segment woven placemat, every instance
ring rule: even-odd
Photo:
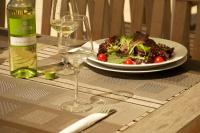
[[[145,114],[149,114],[152,110],[152,108],[142,106],[124,102],[117,100],[107,98],[108,102],[102,105],[100,104],[93,104],[94,108],[90,111],[85,113],[75,114],[69,113],[71,112],[62,111],[60,107],[62,103],[73,100],[73,96],[74,94],[73,90],[67,89],[67,84],[65,89],[58,87],[47,85],[33,81],[27,80],[18,79],[8,76],[0,74],[0,81],[1,85],[0,90],[0,119],[14,123],[46,131],[52,132],[56,132],[64,128],[71,123],[89,114],[100,111],[103,105],[109,108],[116,109],[118,112],[108,118],[102,123],[99,125],[95,126],[90,130],[101,131],[99,130],[107,125],[110,125],[108,129],[111,132],[119,130],[124,126],[142,116]],[[79,98],[89,102],[93,103],[92,99],[93,95],[84,93],[79,93]],[[51,124],[56,123],[56,124],[52,126]]]

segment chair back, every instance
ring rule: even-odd
[[[136,31],[138,30],[142,30],[145,28],[148,33],[152,36],[159,37],[163,37],[169,39],[170,35],[171,17],[170,4],[170,0],[130,0],[130,6],[127,8],[130,8],[129,12],[124,12],[125,2],[125,0],[78,0],[79,10],[81,14],[86,14],[86,10],[88,6],[89,17],[92,29],[93,39],[98,39],[107,37],[115,35],[126,34],[132,34]],[[130,14],[131,21],[129,22],[125,22],[124,18],[126,14]]]
[[[194,59],[200,60],[200,56],[199,52],[200,48],[200,10],[200,1],[192,0],[176,0],[175,3],[174,12],[173,23],[171,39],[184,45],[188,49],[189,53],[190,56]],[[195,26],[196,27],[194,31],[192,33],[190,29],[191,27],[191,7],[195,5],[197,5],[197,10]]]
[[[89,9],[91,9],[90,14],[90,20],[92,24],[92,28],[93,40],[108,37],[113,35],[128,34],[132,34],[137,30],[141,31],[145,31],[151,35],[149,36],[163,38],[173,40],[182,44],[188,49],[190,55],[194,59],[200,60],[200,54],[198,54],[200,47],[200,11],[200,1],[192,0],[172,0],[174,1],[168,0],[129,0],[130,4],[130,12],[125,12],[124,8],[125,0],[100,0],[102,1],[96,0],[84,0],[92,4],[88,4]],[[196,28],[195,32],[194,37],[191,38],[191,9],[193,5],[197,5],[198,11],[196,17]],[[124,15],[130,14],[131,20],[130,22],[125,22],[124,16]]]
[[[50,18],[51,14],[52,0],[43,0],[43,6],[42,11],[43,9],[42,14],[42,23],[41,21],[42,25],[41,34],[48,35],[50,35],[51,31]]]

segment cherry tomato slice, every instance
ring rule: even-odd
[[[97,58],[99,60],[105,62],[107,61],[107,56],[104,54],[102,53],[98,55]]]
[[[124,62],[124,64],[135,64],[135,62],[130,59],[126,59]]]
[[[157,56],[156,58],[155,56],[154,63],[160,63],[164,61],[164,60],[161,56]]]

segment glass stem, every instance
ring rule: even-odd
[[[60,30],[58,33],[58,53],[61,57],[61,62],[64,63],[64,60],[65,62],[63,55],[64,57],[64,52],[63,54],[64,50],[63,52],[62,38],[62,33]]]
[[[75,76],[75,84],[74,88],[75,86],[74,90],[75,88],[74,102],[74,106],[77,106],[78,104],[78,75],[79,71],[78,68],[74,68]]]
[[[58,49],[60,50],[62,45],[62,32],[58,32]],[[60,52],[61,51],[59,51],[59,52]]]

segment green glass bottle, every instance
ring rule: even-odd
[[[36,43],[36,32],[35,11],[35,1],[33,0],[10,0],[10,1],[7,6],[8,25],[9,37],[9,50],[10,56],[9,54],[10,69],[11,75],[18,78],[25,78],[25,79],[33,77],[37,75],[37,64]]]

